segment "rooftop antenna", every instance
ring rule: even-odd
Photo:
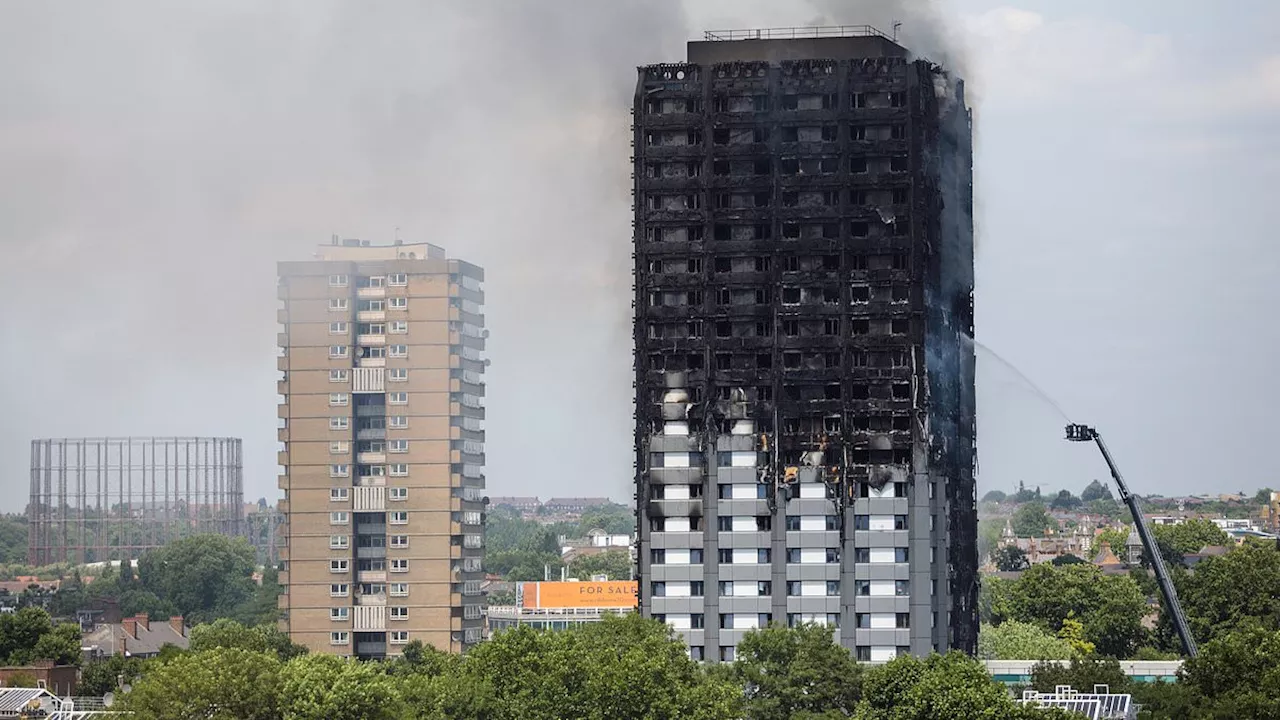
[[[897,42],[898,32],[903,23],[895,20],[892,25],[892,41]]]
[[[399,231],[400,227],[396,226],[393,233],[394,239],[394,245],[401,245],[401,240],[399,235]]]

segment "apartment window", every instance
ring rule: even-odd
[[[408,394],[405,392],[393,392],[388,393],[387,400],[388,404],[394,404],[403,405],[408,403]]]
[[[718,551],[718,562],[721,564],[733,564],[733,549],[729,548],[720,548]],[[732,583],[730,582],[728,587],[732,588]],[[726,585],[722,582],[721,584],[722,588]]]
[[[403,286],[407,285],[407,275],[404,273],[392,273],[387,276],[387,285],[394,286]]]
[[[333,359],[344,358],[349,357],[349,350],[348,346],[342,345],[331,345],[329,348],[329,357]]]
[[[409,595],[409,588],[408,583],[389,583],[389,594],[393,597],[405,597]]]
[[[403,501],[407,499],[408,493],[408,488],[402,487],[390,487],[388,491],[389,500],[394,501]]]
[[[409,535],[391,535],[389,538],[389,546],[392,548],[407,548],[409,544]]]
[[[349,403],[349,395],[345,393],[331,393],[329,396],[329,406],[333,407],[338,406],[347,406]]]
[[[350,641],[349,638],[349,633],[345,631],[330,632],[330,645],[348,645]]]
[[[651,556],[650,560],[651,564],[659,564],[657,565],[665,564],[665,549],[651,549]]]
[[[910,585],[908,580],[897,580],[895,583],[895,596],[910,596]]]
[[[330,597],[347,597],[350,593],[350,588],[349,584],[343,583],[330,584]]]
[[[345,511],[335,511],[330,513],[330,525],[344,525],[349,523],[349,513]]]
[[[390,368],[387,372],[387,380],[393,382],[402,382],[407,381],[408,375],[408,368]]]
[[[395,463],[388,466],[389,474],[394,477],[404,477],[409,475],[409,466],[405,463]]]
[[[390,428],[403,429],[408,427],[408,420],[407,416],[391,416],[388,421],[388,425]]]
[[[350,477],[350,464],[331,464],[329,467],[329,475],[334,478],[343,477]]]
[[[330,535],[329,545],[330,549],[345,549],[349,548],[349,536],[345,535]]]
[[[345,334],[349,332],[348,322],[343,321],[329,322],[329,334]]]
[[[330,501],[346,501],[349,497],[349,488],[341,487],[330,489]]]
[[[348,298],[330,298],[328,302],[328,309],[331,311],[344,311],[348,309]]]
[[[335,274],[329,276],[328,282],[330,287],[346,287],[349,283],[349,277],[345,274]]]
[[[389,323],[389,332],[393,334],[403,334],[408,332],[408,324],[406,321],[394,320]]]
[[[734,625],[734,617],[732,613],[721,613],[719,617],[719,627],[722,629],[732,629]]]
[[[403,297],[392,297],[388,299],[388,304],[391,309],[401,310],[407,308],[407,298]]]
[[[367,278],[361,283],[361,287],[379,288],[385,286],[386,280],[385,276],[372,276]]]
[[[348,370],[334,369],[329,371],[329,381],[333,383],[343,383],[349,381],[349,374]]]
[[[390,562],[390,572],[408,572],[408,559],[392,559]]]
[[[408,620],[408,608],[401,606],[393,606],[388,608],[389,612],[389,618],[392,620]]]
[[[407,357],[407,345],[399,344],[388,346],[388,356],[402,358]]]
[[[408,453],[408,440],[400,439],[394,439],[388,442],[388,452],[395,453]]]
[[[329,426],[330,430],[346,430],[349,426],[349,418],[345,416],[339,417],[329,417]]]
[[[836,580],[827,580],[825,588],[826,596],[830,597],[839,596],[840,594],[840,581]]]
[[[330,608],[330,617],[331,621],[344,621],[348,619],[350,607],[336,607],[334,608]]]
[[[651,582],[651,597],[666,597],[665,588],[665,582],[659,581]]]
[[[395,645],[401,645],[409,643],[409,631],[391,631],[389,634],[389,643]]]
[[[349,572],[349,560],[343,559],[334,559],[330,561],[330,573],[342,573]]]
[[[389,524],[400,525],[408,524],[408,516],[407,511],[396,511],[389,513]]]
[[[348,442],[341,441],[330,442],[329,450],[330,454],[348,454],[350,446]]]
[[[690,597],[704,597],[704,581],[690,581]]]

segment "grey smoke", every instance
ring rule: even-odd
[[[804,23],[818,14],[832,22],[904,24],[902,38],[933,38],[931,26],[880,3],[648,3],[637,0],[529,2],[341,2],[334,0],[147,2],[4,3],[0,8],[0,248],[0,342],[7,351],[0,365],[0,473],[6,510],[25,503],[27,444],[31,437],[90,435],[232,435],[245,438],[247,493],[275,497],[275,262],[303,258],[333,233],[379,240],[428,240],[486,268],[490,341],[488,477],[495,494],[606,494],[628,500],[631,471],[630,206],[629,115],[636,65],[683,58],[684,41],[698,34],[689,17],[725,19],[734,27]]]

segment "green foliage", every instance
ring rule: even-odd
[[[1195,553],[1207,546],[1228,546],[1232,544],[1230,537],[1211,521],[1203,519],[1190,519],[1175,525],[1155,525],[1151,530],[1157,542],[1170,548],[1180,556]]]
[[[987,502],[1000,503],[1005,502],[1008,497],[1005,492],[998,490],[992,490],[983,495],[981,502],[985,503]]]
[[[993,563],[1000,572],[1016,572],[1024,570],[1031,566],[1026,553],[1015,545],[1010,544],[999,548],[994,551],[992,557]]]
[[[732,667],[733,676],[746,690],[746,717],[752,720],[787,720],[799,713],[837,712],[844,716],[852,714],[856,709],[859,698],[861,669],[847,650],[835,642],[831,627],[814,624],[807,624],[790,630],[776,625],[747,633],[737,647],[737,661]]]
[[[1058,566],[1087,563],[1085,560],[1073,554],[1067,553],[1055,557],[1051,562],[1052,565]]]
[[[978,657],[982,659],[999,660],[1034,660],[1071,659],[1075,654],[1072,644],[1049,633],[1037,625],[1015,621],[1006,621],[997,626],[986,624],[981,626],[978,647]]]
[[[1275,491],[1269,487],[1265,487],[1258,490],[1253,499],[1253,503],[1256,505],[1265,505],[1270,503],[1271,493]]]
[[[979,590],[979,614],[981,622],[987,624],[997,624],[1006,620],[1013,616],[1010,596],[1013,582],[997,577],[986,576],[982,578]]]
[[[1119,661],[1113,658],[1083,657],[1072,660],[1069,664],[1047,663],[1040,663],[1033,667],[1031,687],[1041,692],[1053,692],[1057,685],[1067,685],[1081,692],[1090,692],[1095,684],[1107,684],[1113,692],[1126,692],[1132,683],[1121,668]]]
[[[1057,632],[1057,637],[1070,645],[1074,656],[1091,656],[1096,650],[1095,644],[1086,640],[1083,623],[1072,617],[1064,619],[1061,629]]]
[[[958,718],[989,720],[1029,720],[1033,718],[1067,718],[1061,712],[1019,706],[1002,685],[994,681],[979,662],[960,653],[951,653],[946,655],[934,655],[922,660],[908,656],[901,656],[883,665],[867,670],[863,689],[864,699],[855,717],[861,720],[954,720]]]
[[[151,665],[117,706],[147,720],[188,720],[193,717],[211,720],[280,720],[282,665],[276,655],[235,648],[216,648],[206,652],[182,654],[169,660]]]
[[[81,677],[77,687],[77,694],[82,696],[99,697],[118,689],[119,678],[123,678],[126,683],[134,683],[141,673],[145,662],[142,659],[120,655],[112,655],[107,657],[86,663],[81,670]]]
[[[978,530],[977,547],[979,559],[982,560],[989,557],[998,546],[1003,527],[1003,522],[997,519],[981,519],[978,524]]]
[[[1085,503],[1090,503],[1097,500],[1112,500],[1113,496],[1109,487],[1095,479],[1081,492],[1080,499]]]
[[[1226,555],[1206,558],[1196,565],[1194,572],[1176,574],[1175,579],[1179,599],[1195,637],[1201,642],[1213,640],[1231,632],[1256,626],[1269,631],[1280,631],[1280,552],[1271,544],[1262,545],[1246,544],[1230,551]],[[1177,648],[1168,618],[1162,616],[1159,631],[1164,647],[1171,650]]]
[[[1058,510],[1067,510],[1077,508],[1082,505],[1081,499],[1076,497],[1069,491],[1064,489],[1057,494],[1050,503],[1050,508]]]
[[[28,556],[28,527],[25,515],[10,514],[0,515],[0,564],[25,564]]]
[[[1039,502],[1027,502],[1019,507],[1014,513],[1011,519],[1012,530],[1019,537],[1042,537],[1051,530],[1056,531],[1058,526],[1056,521],[1048,515],[1044,505]]]
[[[1107,528],[1099,532],[1096,537],[1095,547],[1097,552],[1101,552],[1101,546],[1105,542],[1118,557],[1122,557],[1126,551],[1128,538],[1131,531],[1130,526],[1125,526],[1121,528]]]
[[[597,574],[606,574],[609,580],[631,580],[633,573],[630,552],[624,549],[618,549],[592,555],[581,556],[573,560],[568,567],[569,576],[584,579],[588,579]]]
[[[340,658],[327,654],[304,655],[288,662],[283,668],[280,699],[280,708],[283,716],[292,720],[391,720],[399,716],[401,701],[396,685],[383,669],[375,664]]]
[[[1088,564],[1057,566],[1050,564],[1038,564],[1023,572],[1019,579],[1002,588],[1007,591],[995,605],[989,598],[986,610],[992,622],[999,623],[1009,619],[1038,625],[1047,632],[1056,633],[1062,628],[1065,618],[1074,617],[1084,624],[1086,640],[1095,644],[1098,653],[1125,659],[1145,641],[1147,634],[1141,623],[1148,611],[1145,598],[1134,581],[1126,576],[1106,576],[1095,566]]]
[[[264,625],[247,627],[234,620],[223,618],[212,623],[197,625],[190,632],[189,651],[194,652],[202,652],[217,648],[235,648],[260,652],[274,653],[280,660],[287,661],[307,653],[306,648],[290,641],[289,637],[273,625]]]
[[[200,535],[180,539],[144,554],[138,563],[139,580],[144,589],[166,599],[178,613],[193,621],[200,622],[230,615],[254,594],[253,574],[255,557],[253,550],[243,538],[230,538],[218,535]]]
[[[580,536],[584,536],[593,529],[599,529],[611,534],[630,534],[634,532],[636,519],[635,513],[627,506],[615,504],[586,509],[581,515],[578,526]]]
[[[50,660],[59,665],[78,665],[81,660],[81,633],[78,625],[68,623],[54,624],[49,613],[42,608],[35,606],[25,606],[12,613],[0,615],[0,662],[13,666],[27,665],[37,660]]]
[[[1191,717],[1212,718],[1250,718],[1254,720],[1280,720],[1280,672],[1280,633],[1255,627],[1215,639],[1201,646],[1199,657],[1187,659],[1181,672],[1181,682],[1194,697],[1199,708]]]
[[[1038,487],[1034,489],[1028,489],[1022,481],[1020,481],[1017,492],[1012,497],[1013,502],[1020,504],[1035,501],[1040,498],[1040,492]]]

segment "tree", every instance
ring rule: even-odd
[[[570,576],[582,579],[588,579],[597,574],[605,574],[609,580],[630,580],[633,576],[633,570],[629,551],[624,549],[616,549],[593,555],[578,556],[568,565],[568,572]]]
[[[982,497],[981,502],[986,503],[986,502],[999,503],[1005,502],[1008,496],[1005,492],[998,490],[991,490]]]
[[[1006,545],[995,550],[992,556],[993,562],[1000,572],[1015,572],[1025,570],[1031,565],[1025,552],[1015,545]]]
[[[1113,528],[1109,527],[1102,530],[1097,534],[1095,546],[1098,552],[1101,552],[1101,544],[1106,543],[1117,556],[1123,558],[1126,551],[1128,538],[1131,530],[1129,526],[1123,526],[1120,528]]]
[[[218,535],[198,535],[180,539],[144,554],[138,563],[139,580],[143,588],[172,603],[177,612],[194,621],[204,621],[231,615],[237,606],[251,597],[254,591],[253,575],[255,559],[253,550],[243,538],[230,538]]]
[[[1020,480],[1017,492],[1013,495],[1013,501],[1020,504],[1035,501],[1039,496],[1038,488],[1033,490],[1026,488],[1024,483]]]
[[[379,666],[325,654],[312,654],[298,657],[288,662],[281,673],[280,708],[283,716],[292,720],[391,720],[397,717],[401,709],[401,700],[396,687],[383,669]]]
[[[1009,586],[1007,604],[1004,608],[1008,618],[1036,624],[1048,632],[1057,633],[1067,618],[1077,618],[1084,626],[1084,637],[1095,645],[1099,654],[1125,659],[1147,639],[1147,633],[1141,622],[1148,612],[1145,598],[1129,576],[1106,576],[1093,564],[1080,564],[1061,566],[1039,564],[1031,567]]]
[[[1193,573],[1177,573],[1174,577],[1180,601],[1194,636],[1201,642],[1207,642],[1233,632],[1255,626],[1272,631],[1280,630],[1280,554],[1273,545],[1246,544],[1230,551],[1226,555],[1206,558],[1196,565]],[[1162,614],[1158,632],[1164,648],[1179,649],[1166,614]]]
[[[236,648],[260,652],[274,653],[281,661],[287,661],[307,653],[306,647],[291,642],[288,636],[273,625],[262,625],[254,627],[247,627],[231,619],[223,618],[212,623],[197,625],[190,632],[189,651],[194,652],[202,652],[217,648]]]
[[[1095,651],[1095,644],[1088,641],[1085,637],[1083,624],[1073,617],[1064,618],[1061,629],[1057,632],[1057,637],[1070,645],[1074,656],[1091,656]]]
[[[866,671],[863,702],[856,717],[860,720],[951,720],[958,718],[989,720],[1028,720],[1032,718],[1068,718],[1065,713],[1018,705],[1004,686],[992,679],[980,662],[959,653],[954,652],[921,659],[910,656],[900,656],[885,664]]]
[[[613,504],[590,508],[585,510],[579,518],[578,531],[579,536],[584,536],[592,530],[598,529],[610,534],[631,534],[635,531],[636,515],[628,506]]]
[[[50,660],[59,665],[79,665],[81,661],[81,633],[78,625],[71,623],[54,624],[48,612],[40,607],[29,604],[13,613],[0,615],[0,662],[13,666],[27,665],[37,660]]]
[[[1011,519],[1012,530],[1019,537],[1041,537],[1048,531],[1057,529],[1057,522],[1047,514],[1045,507],[1041,502],[1028,502],[1019,507],[1014,513]]]
[[[1206,546],[1227,546],[1232,544],[1230,537],[1211,521],[1203,519],[1190,519],[1176,525],[1154,525],[1152,531],[1158,543],[1165,544],[1180,556],[1198,552]]]
[[[1180,674],[1180,680],[1194,696],[1202,711],[1192,717],[1217,718],[1250,718],[1256,720],[1280,720],[1280,693],[1275,692],[1280,685],[1280,633],[1255,627],[1214,639],[1200,646],[1199,657],[1186,659]]]
[[[0,517],[0,564],[26,564],[28,551],[28,528],[25,515],[5,514]]]
[[[816,624],[807,624],[791,629],[775,625],[747,633],[737,645],[737,659],[733,666],[733,676],[746,690],[746,717],[755,720],[787,720],[802,712],[817,713],[836,711],[846,716],[855,712],[859,698],[861,669],[847,650],[835,642],[831,628]]]
[[[1081,499],[1076,497],[1069,491],[1064,489],[1059,492],[1050,503],[1050,508],[1058,510],[1066,510],[1076,508],[1082,505]]]
[[[1066,665],[1055,663],[1040,663],[1033,667],[1031,687],[1039,692],[1053,692],[1058,685],[1067,685],[1081,692],[1091,692],[1094,685],[1105,684],[1114,692],[1125,692],[1132,683],[1121,667],[1118,660],[1113,658],[1081,657],[1072,660],[1070,664]]]
[[[184,654],[150,666],[121,700],[120,709],[150,720],[188,720],[193,717],[211,720],[280,720],[281,663],[274,655],[236,648],[216,648],[206,652]]]
[[[997,547],[1002,533],[1003,523],[996,519],[980,519],[978,525],[978,532],[977,547],[979,558],[984,559],[990,556]]]
[[[978,646],[978,657],[987,660],[1034,660],[1069,659],[1075,655],[1071,643],[1056,637],[1034,624],[1015,621],[1007,621],[995,626],[985,624],[981,627]]]
[[[1254,505],[1266,505],[1270,503],[1271,499],[1271,494],[1275,491],[1269,487],[1265,487],[1258,490],[1253,499]]]
[[[1058,566],[1087,563],[1085,560],[1073,554],[1067,553],[1055,557],[1051,562],[1052,565]]]
[[[127,683],[133,684],[141,673],[144,661],[139,658],[120,655],[112,655],[105,658],[90,661],[82,667],[80,680],[77,686],[77,694],[90,697],[101,697],[107,693],[116,691],[121,678]]]
[[[1104,499],[1109,500],[1113,499],[1109,486],[1103,484],[1095,479],[1081,492],[1080,499],[1085,503],[1090,503],[1096,500]]]

